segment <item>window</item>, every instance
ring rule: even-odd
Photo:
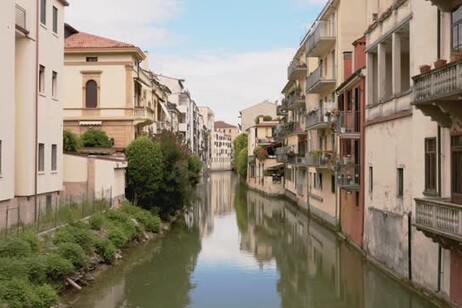
[[[397,171],[397,195],[398,197],[402,197],[404,193],[404,185],[403,181],[404,181],[403,175],[404,171],[403,168],[398,168]]]
[[[373,191],[373,167],[369,167],[369,192],[372,193]]]
[[[452,13],[452,50],[457,52],[458,51],[462,51],[462,6]]]
[[[98,57],[86,57],[86,62],[98,62]]]
[[[38,170],[39,172],[43,172],[45,169],[45,147],[43,143],[41,143],[39,144],[38,163]]]
[[[52,146],[51,161],[51,169],[52,171],[56,171],[57,169],[57,145],[53,144]]]
[[[332,193],[336,193],[336,179],[335,175],[332,175],[331,178],[331,191]]]
[[[59,33],[58,32],[58,10],[57,8],[53,6],[53,29],[52,29],[55,34]]]
[[[47,0],[41,0],[40,13],[40,22],[45,25],[46,25],[46,12]]]
[[[52,97],[55,98],[57,97],[57,76],[58,76],[57,72],[54,72],[53,70],[52,77]]]
[[[44,93],[45,91],[45,66],[41,65],[39,67],[39,93]]]
[[[436,193],[436,176],[437,168],[436,161],[437,163],[436,148],[436,138],[426,138],[425,141],[425,192]]]
[[[462,204],[462,135],[451,136],[451,171],[452,193],[452,202],[459,204]]]
[[[322,190],[322,184],[323,178],[322,173],[314,173],[314,188],[320,190]]]
[[[98,89],[96,81],[92,80],[88,80],[86,84],[85,91],[85,104],[86,108],[96,108],[98,104]]]

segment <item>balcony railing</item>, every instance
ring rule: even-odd
[[[462,206],[448,202],[444,199],[432,199],[428,198],[422,199],[419,198],[415,199],[416,203],[415,224],[417,228],[425,232],[462,242]]]
[[[26,17],[26,10],[20,6],[18,5],[16,5],[15,14],[15,20],[16,28],[17,28],[23,32],[27,32]]]
[[[327,21],[318,21],[312,28],[307,40],[306,45],[307,56],[313,57],[317,57],[321,56],[329,51],[329,49],[335,45],[335,37],[336,37],[335,33]]]
[[[250,165],[254,165],[256,164],[256,160],[255,156],[249,156],[248,158],[248,162]]]
[[[265,138],[257,138],[256,141],[257,144],[260,145],[270,144],[274,142],[275,141],[273,137],[267,137]]]
[[[300,78],[304,77],[305,74],[306,76],[307,69],[307,65],[296,60],[293,60],[290,64],[288,68],[288,79],[291,80]]]
[[[307,127],[309,130],[318,129],[324,129],[329,127],[333,124],[334,116],[331,109],[316,109],[318,110],[313,110],[309,112],[306,119]]]
[[[288,157],[287,153],[292,149],[289,147],[278,147],[280,148],[276,148],[276,159],[278,163],[287,163],[288,161]]]
[[[305,101],[305,95],[301,94],[294,94],[290,96],[287,98],[288,109],[295,109],[300,107],[304,107],[306,106]]]
[[[360,112],[358,111],[341,111],[343,112],[339,112],[337,122],[337,133],[340,134],[358,134],[360,131]]]
[[[305,88],[307,93],[320,93],[332,90],[334,90],[336,83],[335,70],[335,66],[320,66],[311,73],[308,77],[306,81],[306,86]]]
[[[146,124],[144,125],[150,124],[154,122],[154,113],[152,109],[148,107],[135,107],[134,112],[134,116],[136,124],[137,125],[142,124]]]
[[[330,151],[312,151],[306,155],[306,165],[309,166],[319,168],[332,169],[334,165],[334,154]]]
[[[307,157],[305,153],[293,153],[292,155],[288,155],[288,160],[286,161],[290,164],[302,166],[305,166],[307,162],[306,157]]]
[[[279,116],[286,116],[288,113],[287,103],[283,102],[283,104],[277,106],[277,110],[276,108],[277,114]]]
[[[337,183],[339,187],[346,189],[356,190],[360,188],[360,166],[358,165],[352,164],[348,164],[346,165],[342,165],[339,169],[337,175]]]

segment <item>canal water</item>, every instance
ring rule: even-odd
[[[163,238],[136,248],[128,254],[122,264],[107,271],[88,287],[77,293],[71,294],[63,299],[73,307],[218,307],[388,307],[413,308],[434,307],[421,297],[403,287],[366,263],[344,243],[337,240],[335,235],[301,213],[291,204],[283,200],[265,197],[244,187],[231,172],[211,173],[207,181],[198,188],[198,199],[181,222],[176,223],[172,231]]]

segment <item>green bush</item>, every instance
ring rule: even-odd
[[[72,274],[75,270],[73,265],[70,261],[63,257],[57,254],[50,254],[45,260],[45,266],[47,278],[52,281],[59,281]]]
[[[16,237],[12,237],[5,240],[1,241],[0,242],[0,257],[9,257],[13,258],[18,257],[26,257],[30,255],[32,250],[29,242],[23,239]]]
[[[135,214],[135,219],[144,226],[145,230],[150,232],[154,232],[156,233],[160,232],[161,226],[161,221],[159,217],[157,216],[152,215],[149,211],[144,210]]]
[[[35,291],[38,297],[38,301],[34,303],[33,307],[36,308],[49,308],[53,306],[57,303],[59,298],[57,293],[55,289],[46,283],[45,285],[38,286]]]
[[[31,248],[31,251],[34,252],[38,252],[40,245],[39,240],[36,234],[30,232],[26,232],[19,236],[19,238],[29,243]]]
[[[105,220],[104,216],[103,215],[99,213],[94,215],[89,219],[89,223],[91,227],[91,229],[99,231],[101,230],[104,224]]]
[[[125,235],[124,231],[119,228],[115,227],[112,227],[108,232],[107,237],[112,243],[116,248],[120,249],[124,247],[127,243],[129,238]]]
[[[199,156],[195,155],[192,155],[188,160],[188,166],[189,180],[190,184],[194,186],[198,184],[200,182],[202,169],[202,161]]]
[[[96,241],[96,237],[94,233],[90,230],[90,226],[86,224],[82,223],[74,223],[76,224],[69,225],[61,229],[56,232],[53,238],[53,242],[56,246],[61,243],[75,243],[79,245],[87,252],[91,252],[94,245]]]
[[[107,218],[112,221],[125,223],[126,222],[130,221],[131,218],[129,214],[123,211],[115,210],[111,209],[113,210],[108,210],[105,214],[106,218]]]
[[[35,284],[42,284],[46,282],[46,265],[45,258],[41,256],[32,256],[34,257],[30,257],[23,260],[22,261],[25,267],[29,281],[30,281]]]
[[[0,283],[0,306],[3,307],[15,308],[30,307],[37,307],[36,305],[40,302],[40,298],[35,291],[32,285],[25,280],[14,278],[12,280],[6,281]]]
[[[87,131],[81,136],[80,141],[82,146],[85,147],[93,147],[108,148],[112,147],[112,143],[105,131],[94,129],[90,129]]]
[[[116,258],[117,249],[111,241],[107,239],[102,239],[104,240],[99,240],[96,244],[96,250],[98,254],[102,257],[105,262],[110,264],[114,262]]]
[[[89,258],[85,253],[81,246],[75,243],[60,243],[58,246],[58,254],[70,261],[77,268],[82,268],[88,265],[89,259]]]
[[[77,135],[72,132],[68,130],[64,130],[63,133],[63,148],[64,152],[77,152],[79,148],[79,140]]]
[[[28,275],[27,271],[26,264],[22,259],[4,258],[0,258],[0,280],[10,280],[16,277],[16,278],[23,279],[27,279]]]

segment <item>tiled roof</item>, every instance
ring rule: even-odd
[[[114,40],[83,32],[79,32],[72,35],[65,39],[65,48],[136,48],[134,45]]]
[[[215,128],[237,128],[236,126],[229,124],[223,121],[216,121],[214,125],[215,125]]]

